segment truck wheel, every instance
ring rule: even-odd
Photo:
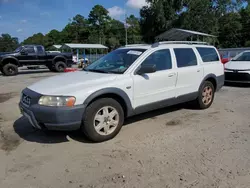
[[[14,64],[8,63],[9,64],[5,64],[2,69],[3,74],[7,76],[13,76],[17,74],[18,72],[18,66]]]
[[[102,98],[97,100],[92,103],[87,107],[84,115],[83,120],[82,130],[84,133],[91,141],[96,142],[100,142],[109,140],[115,137],[119,132],[123,124],[124,118],[124,114],[123,110],[121,106],[116,100],[109,98]]]
[[[205,81],[202,86],[199,92],[199,95],[196,101],[196,103],[200,109],[205,109],[209,108],[212,104],[214,99],[214,95],[215,91],[214,86],[210,81]]]
[[[64,72],[64,70],[67,66],[63,61],[59,61],[55,63],[55,68],[56,72]]]

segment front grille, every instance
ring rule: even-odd
[[[250,74],[246,73],[240,73],[226,72],[225,75],[225,80],[239,81],[243,81],[250,80]]]

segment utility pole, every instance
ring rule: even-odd
[[[126,42],[126,46],[128,44],[128,40],[127,29],[128,25],[127,27],[127,14],[125,12],[125,28]]]
[[[124,0],[124,4],[125,16],[125,25],[124,23],[125,29],[125,40],[126,46],[128,43],[128,35],[127,31],[128,27],[127,22],[127,16],[126,5],[126,1],[128,0]]]

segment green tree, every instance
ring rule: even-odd
[[[239,13],[236,12],[236,13],[233,12],[231,13],[226,14],[219,19],[220,28],[219,31],[219,36],[220,46],[225,48],[236,47],[240,47],[241,45],[241,35],[242,25],[240,21],[241,19]]]
[[[47,40],[45,36],[41,33],[36,33],[38,34],[35,34],[30,37],[29,37],[22,42],[22,44],[33,44],[42,45],[46,46]]]
[[[52,30],[47,34],[46,33],[45,39],[46,37],[46,42],[45,46],[46,48],[50,48],[54,45],[57,44],[61,44],[61,33],[57,30],[54,29]]]
[[[240,11],[241,19],[242,28],[241,33],[241,42],[242,40],[241,45],[243,46],[250,47],[250,5],[249,5],[244,9],[243,9]]]
[[[128,43],[131,44],[141,43],[142,42],[141,31],[139,21],[140,20],[133,15],[131,15],[126,19],[126,23],[128,24]]]
[[[143,39],[147,42],[153,42],[155,37],[161,33],[171,28],[178,17],[177,11],[178,13],[183,7],[183,1],[181,0],[161,0],[156,1],[152,0],[148,0],[146,1],[150,4],[148,6],[144,6],[140,11],[141,18],[140,20],[140,24],[143,37]]]
[[[108,23],[108,25],[106,35],[106,36],[108,39],[112,38],[115,38],[117,42],[119,43],[115,42],[116,45],[114,46],[121,45],[125,45],[125,28],[123,23],[117,20],[113,19]],[[106,43],[106,44],[108,47],[110,43],[110,40]],[[111,41],[115,41],[113,39]],[[111,45],[110,47],[112,48]]]
[[[108,12],[103,6],[99,5],[95,5],[91,11],[90,10],[88,21],[89,19],[89,23],[92,28],[92,30],[96,30],[98,31],[99,41],[100,44],[104,44],[106,39],[105,36],[105,31],[107,31],[108,23],[109,23],[111,19],[108,14]]]
[[[18,38],[14,37],[10,36],[12,35],[6,34],[2,34],[0,37],[0,52],[10,52],[16,49],[18,46],[19,45]]]

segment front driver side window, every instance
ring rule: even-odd
[[[156,71],[167,70],[172,68],[172,63],[170,51],[169,49],[162,49],[164,50],[159,50],[154,52],[151,54],[143,61],[142,65],[155,65],[156,67]]]

